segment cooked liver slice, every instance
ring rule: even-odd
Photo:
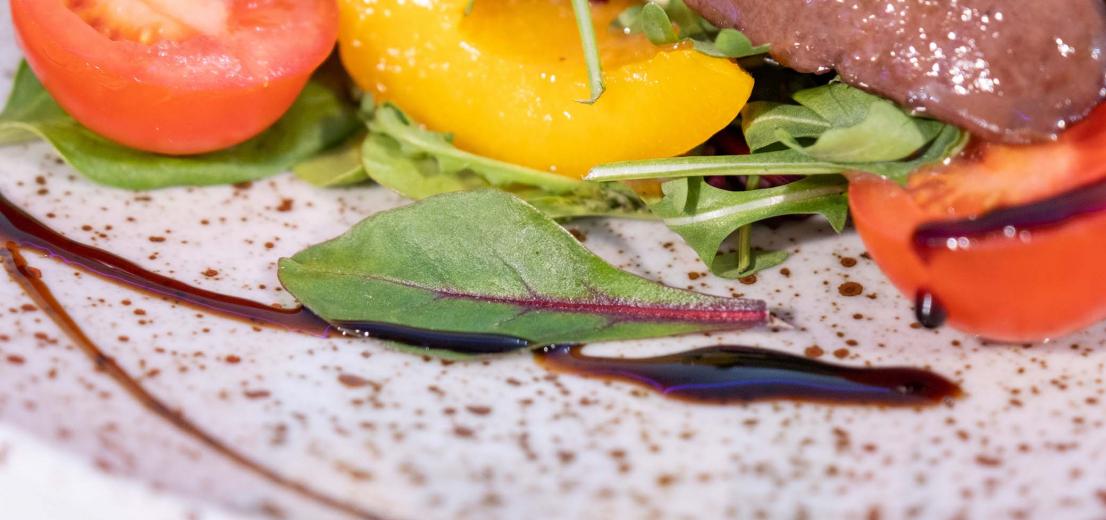
[[[1022,143],[1048,139],[1090,111],[1102,99],[1106,76],[1106,7],[1103,0],[685,0],[716,25],[740,29],[756,43],[772,43],[772,55],[786,66],[805,72],[827,72],[833,69],[847,82],[965,128],[989,140]]]

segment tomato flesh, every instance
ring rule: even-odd
[[[329,54],[337,37],[337,8],[332,0],[10,0],[10,5],[18,39],[29,65],[59,104],[75,119],[102,136],[137,149],[174,155],[203,153],[230,147],[257,135],[278,119],[292,104],[310,76]]]
[[[188,3],[170,0],[65,0],[66,7],[75,13],[88,24],[112,40],[124,39],[148,45],[167,40],[180,40],[198,33],[214,36],[225,33],[227,28],[227,4],[219,0],[195,0]]]
[[[912,174],[906,187],[869,175],[854,175],[850,188],[850,205],[854,222],[869,251],[891,281],[907,296],[913,298],[921,291],[932,293],[947,311],[950,325],[992,340],[1031,341],[1062,336],[1106,318],[1106,214],[1099,213],[1073,218],[1055,227],[979,240],[967,248],[933,249],[923,258],[914,247],[913,236],[918,227],[927,223],[975,218],[999,208],[1008,208],[1041,200],[1106,179],[1106,106],[1101,107],[1054,143],[1029,146],[1008,146],[985,144],[945,166]]]

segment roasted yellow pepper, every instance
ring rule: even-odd
[[[607,90],[595,104],[580,103],[589,97],[586,69],[575,20],[569,0],[476,0],[471,14],[463,13],[468,0],[340,0],[341,14],[340,50],[343,62],[359,86],[380,101],[394,101],[414,119],[434,130],[453,132],[456,146],[478,154],[574,177],[582,177],[591,166],[606,162],[674,156],[694,148],[733,120],[747,100],[754,80],[731,61],[708,57],[684,45],[657,47],[640,35],[629,36],[610,28],[610,22],[633,1],[617,0],[592,5]]]

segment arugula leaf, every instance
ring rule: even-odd
[[[693,177],[665,182],[661,187],[665,197],[649,207],[671,229],[681,236],[716,275],[727,277],[741,277],[782,262],[786,257],[785,253],[763,251],[753,257],[753,262],[742,270],[740,254],[718,255],[719,250],[725,240],[737,230],[750,224],[778,216],[804,214],[820,214],[827,218],[835,230],[840,231],[844,227],[848,213],[846,193],[848,184],[841,176],[817,176],[773,188],[734,192],[711,187],[702,177]]]
[[[890,102],[840,83],[804,90],[794,95],[799,105],[758,102],[748,105],[742,114],[742,127],[752,154],[733,156],[701,156],[615,163],[594,167],[585,179],[595,181],[617,181],[640,179],[660,179],[710,175],[820,175],[859,171],[875,173],[900,182],[914,170],[958,154],[970,137],[956,127],[925,118],[911,117]],[[808,145],[801,141],[814,141]]]
[[[669,179],[696,176],[759,175],[804,175],[839,174],[851,169],[843,165],[817,160],[797,151],[791,150],[729,156],[685,156],[663,159],[619,162],[605,164],[593,167],[585,178],[589,181],[603,182],[654,179]]]
[[[586,249],[562,227],[522,200],[495,189],[441,195],[367,218],[342,236],[279,261],[279,277],[285,288],[311,310],[332,323],[369,322],[450,332],[506,335],[527,340],[532,346],[656,337],[707,331],[740,329],[763,324],[769,318],[764,302],[710,296],[664,286],[614,268]]]
[[[593,168],[585,180],[603,182],[654,179],[671,179],[695,176],[772,175],[813,175],[840,174],[852,171],[871,172],[902,183],[910,173],[922,167],[940,162],[959,153],[970,139],[970,135],[951,125],[946,125],[932,142],[915,158],[910,160],[879,163],[836,163],[817,160],[795,150],[787,150],[730,156],[690,156],[656,160],[632,161],[606,164]]]
[[[904,185],[909,174],[925,166],[938,163],[959,154],[970,141],[971,135],[952,125],[943,125],[933,142],[928,145],[924,151],[912,159],[904,161],[896,161],[880,163],[867,163],[851,165],[851,170],[873,173],[895,181]]]
[[[791,126],[777,126],[774,131],[778,141],[815,159],[841,163],[873,163],[894,161],[907,158],[933,139],[944,125],[934,120],[912,117],[890,101],[838,82],[798,92],[793,96],[797,102],[829,125],[810,146],[802,146],[790,132]],[[752,119],[745,127],[757,133],[758,120]],[[760,116],[772,116],[772,112],[768,111]],[[800,128],[805,137],[807,128]]]
[[[236,183],[265,177],[285,171],[295,164],[343,140],[359,127],[355,108],[345,101],[343,94],[323,81],[313,78],[285,115],[269,129],[251,140],[229,149],[207,154],[191,156],[166,156],[135,150],[115,143],[92,132],[67,115],[42,86],[24,62],[17,71],[9,101],[0,116],[0,145],[40,138],[52,144],[61,157],[81,173],[95,182],[124,189],[143,190],[185,185],[192,186]]]
[[[793,138],[816,138],[831,128],[831,124],[812,110],[804,106],[760,101],[748,103],[742,111],[742,129],[746,143],[751,151],[758,152],[778,143],[780,130]]]
[[[452,143],[449,135],[426,130],[411,122],[399,108],[385,103],[373,112],[369,121],[369,135],[361,148],[361,158],[365,171],[374,181],[409,198],[417,200],[445,192],[462,191],[485,187],[496,187],[513,193],[555,218],[565,218],[589,216],[619,216],[635,218],[648,218],[650,214],[642,202],[627,189],[618,185],[599,185],[488,158],[458,149]]]

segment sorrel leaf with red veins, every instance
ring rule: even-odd
[[[764,302],[720,297],[667,287],[615,268],[589,251],[557,223],[515,196],[500,191],[482,190],[438,195],[412,205],[371,216],[337,238],[281,260],[279,270],[280,281],[302,304],[332,323],[369,322],[442,331],[501,335],[523,338],[532,346],[656,337],[707,331],[739,329],[764,324],[769,317]]]

